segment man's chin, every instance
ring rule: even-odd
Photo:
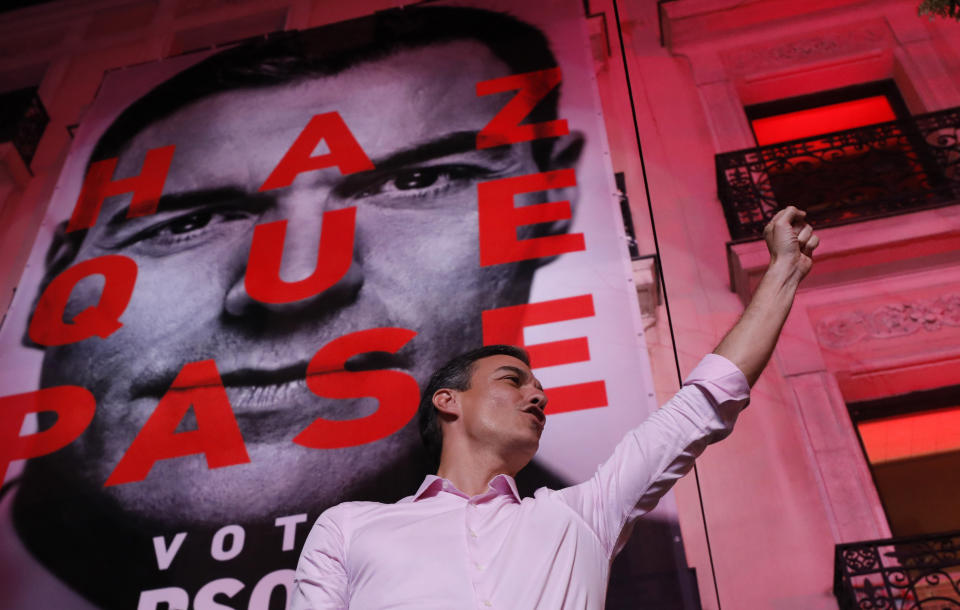
[[[218,468],[208,468],[205,457],[197,455],[158,461],[144,480],[105,487],[97,484],[115,510],[164,527],[185,525],[217,527],[232,523],[272,522],[278,516],[307,513],[313,516],[342,501],[357,499],[392,501],[412,492],[424,475],[424,466],[408,440],[399,436],[361,446],[332,450],[309,449],[292,443],[247,443],[246,448],[251,462]]]
[[[102,490],[115,509],[124,515],[165,527],[183,525],[224,525],[229,523],[257,521],[276,511],[277,507],[285,504],[293,506],[302,503],[284,495],[296,490],[285,489],[280,486],[281,478],[268,476],[258,468],[248,464],[208,470],[201,457],[199,465],[185,462],[191,458],[182,458],[181,463],[165,468],[155,467],[145,480],[106,487]]]
[[[121,512],[164,527],[183,525],[216,527],[231,523],[250,523],[274,519],[278,516],[301,513],[314,513],[340,501],[345,493],[349,494],[353,483],[348,472],[343,469],[317,464],[313,470],[317,475],[305,472],[304,460],[277,452],[272,448],[252,444],[248,447],[251,463],[210,469],[202,456],[189,456],[156,464],[144,481],[104,487],[103,491]]]

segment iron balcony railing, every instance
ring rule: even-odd
[[[936,610],[960,608],[960,531],[947,533],[887,539],[836,545],[834,593],[842,610]]]
[[[756,148],[716,155],[718,194],[724,209],[731,237],[735,242],[760,238],[765,223],[780,209],[791,204],[806,210],[810,221],[816,226],[830,226],[960,202],[960,107],[899,120]]]

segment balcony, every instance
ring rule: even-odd
[[[810,222],[817,227],[827,227],[936,207],[960,201],[960,108],[915,116],[909,120],[889,122],[751,149],[716,155],[718,194],[723,207],[732,240],[739,242],[759,239],[766,222],[781,208],[791,203],[807,211]]]
[[[853,609],[895,610],[960,608],[960,532],[947,533],[853,543],[837,545],[835,555],[834,593],[842,610]]]

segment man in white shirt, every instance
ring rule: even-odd
[[[525,353],[508,346],[490,346],[457,357],[435,373],[422,396],[420,416],[422,438],[439,463],[437,474],[428,476],[416,493],[393,504],[350,501],[327,510],[317,521],[304,546],[297,572],[293,610],[488,608],[563,610],[603,608],[610,563],[638,517],[653,508],[674,481],[689,470],[706,445],[728,435],[753,386],[769,359],[800,283],[811,268],[813,251],[819,243],[802,211],[789,207],[777,213],[764,232],[772,260],[743,316],[686,380],[683,388],[663,407],[630,433],[589,481],[557,491],[540,488],[533,498],[520,498],[513,478],[535,455],[545,423],[546,395],[531,370]]]

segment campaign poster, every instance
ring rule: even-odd
[[[253,41],[110,72],[84,116],[0,336],[0,448],[4,478],[0,547],[4,609],[285,608],[300,548],[314,520],[325,508],[347,500],[393,501],[414,492],[431,467],[417,428],[418,393],[433,370],[458,353],[492,342],[526,345],[549,398],[549,417],[537,459],[518,478],[524,492],[585,480],[628,429],[641,421],[655,406],[580,1],[532,3],[421,4],[305,31],[279,32]],[[613,579],[610,608],[663,607],[679,562],[649,536],[628,546],[627,576]],[[669,501],[650,521],[676,532]]]

